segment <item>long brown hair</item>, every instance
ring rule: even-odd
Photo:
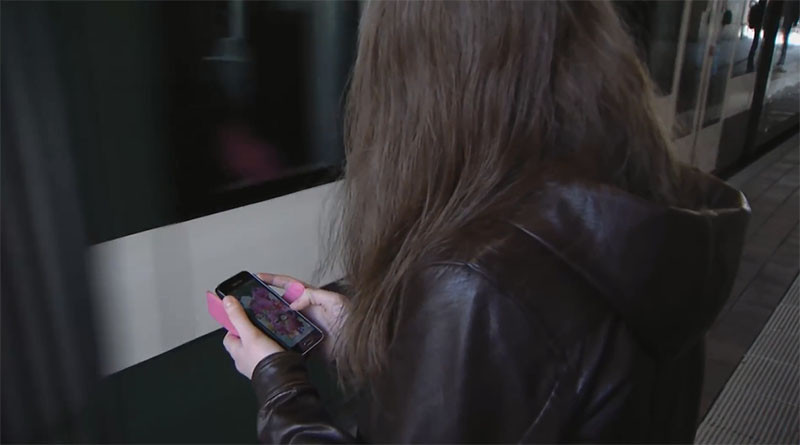
[[[380,369],[395,332],[403,286],[414,267],[459,228],[489,215],[500,216],[514,207],[515,200],[529,192],[543,172],[564,164],[574,165],[586,174],[656,202],[673,203],[679,175],[668,149],[669,141],[653,110],[651,81],[635,54],[635,48],[610,3],[603,1],[490,1],[372,1],[366,5],[361,18],[357,57],[347,98],[345,136],[347,163],[342,189],[343,200],[335,227],[333,254],[351,285],[348,317],[336,348],[338,368],[346,381],[361,382]]]

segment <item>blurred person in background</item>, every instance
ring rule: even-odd
[[[783,3],[782,18],[781,31],[783,35],[783,41],[780,54],[779,59],[776,65],[780,71],[783,71],[783,67],[785,63],[787,50],[792,29],[797,23],[800,18],[800,1],[794,0],[788,0]]]
[[[763,27],[764,16],[766,8],[767,0],[759,0],[750,6],[747,19],[748,27],[753,30],[754,35],[748,55],[747,64],[747,72],[752,72],[754,69],[755,58],[761,37],[761,34]]]
[[[328,331],[328,350],[344,387],[360,398],[355,432],[335,425],[326,414],[300,354],[284,351],[252,325],[235,299],[225,298],[226,309],[241,336],[226,335],[224,343],[240,372],[252,380],[259,403],[259,439],[270,442],[665,442],[692,442],[696,426],[703,375],[704,335],[728,297],[737,269],[749,211],[744,195],[712,177],[675,163],[668,136],[655,116],[651,83],[630,39],[608,1],[556,2],[368,2],[362,14],[357,57],[347,102],[347,163],[331,258],[340,261],[350,288],[346,296],[309,287],[294,303]],[[286,287],[294,278],[264,274],[262,279]]]

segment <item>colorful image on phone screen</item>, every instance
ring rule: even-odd
[[[233,289],[231,294],[238,299],[244,308],[265,328],[274,335],[287,347],[292,348],[309,334],[314,332],[314,327],[294,311],[276,295],[271,292],[259,282],[253,279],[245,282]]]

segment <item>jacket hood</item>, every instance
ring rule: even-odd
[[[657,356],[674,356],[705,333],[719,313],[729,295],[737,271],[750,210],[745,195],[720,181],[696,170],[686,169],[683,173],[687,196],[698,205],[693,208],[672,207],[654,203],[612,186],[573,180],[548,181],[537,194],[535,224],[523,228],[571,266],[603,294],[613,309],[623,318],[644,347]]]

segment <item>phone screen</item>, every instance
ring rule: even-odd
[[[273,291],[267,288],[265,284],[254,278],[248,272],[247,276],[237,275],[238,279],[232,279],[228,281],[232,286],[220,286],[219,290],[238,299],[253,321],[258,324],[287,349],[295,349],[303,352],[316,344],[321,338],[321,332],[298,312],[293,310]]]

